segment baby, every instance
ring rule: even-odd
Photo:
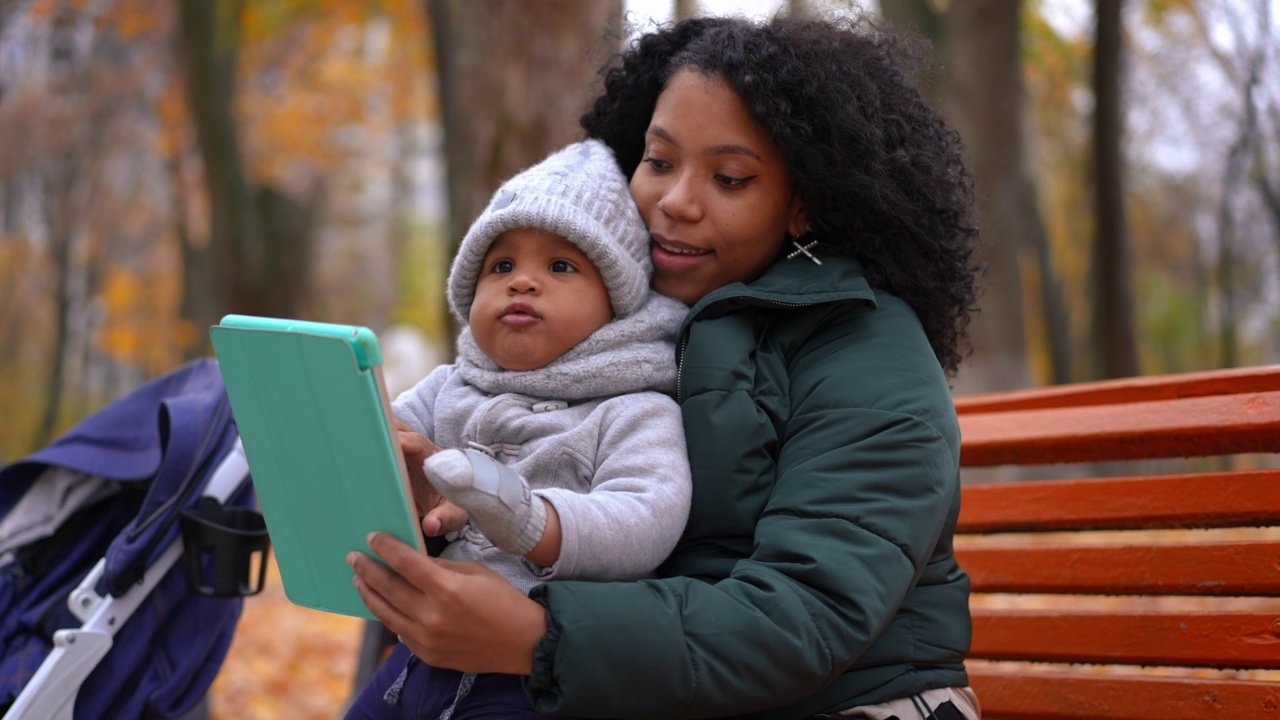
[[[425,459],[424,473],[433,487],[469,514],[468,524],[441,557],[483,562],[524,592],[541,582],[563,579],[622,580],[648,576],[674,547],[685,525],[692,496],[680,409],[673,398],[676,376],[674,343],[686,306],[650,290],[649,236],[611,151],[594,139],[566,147],[504,183],[465,236],[450,271],[448,293],[451,310],[464,326],[457,340],[457,363],[440,367],[396,400],[392,409],[400,422],[445,449]],[[403,717],[448,718],[535,716],[516,676],[468,674],[428,667],[400,645],[354,704],[347,718]]]

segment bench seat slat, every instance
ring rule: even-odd
[[[1017,672],[974,668],[969,671],[971,684],[980,699],[984,720],[1095,720],[1102,717],[1130,720],[1238,720],[1273,717],[1280,713],[1280,684],[1261,681],[1118,676],[1081,673]]]
[[[1202,473],[1169,476],[1030,481],[966,486],[962,488],[962,511],[957,528],[961,532],[986,532],[1039,530],[1136,529],[1156,527],[1224,527],[1280,523],[1280,469]]]
[[[972,467],[1012,464],[1035,465],[1078,462],[1206,456],[1280,451],[1280,391],[1273,391],[1090,407],[1077,407],[966,414],[959,416],[963,443],[961,464]]]
[[[1136,545],[1116,544],[1078,545],[1043,545],[1011,544],[996,546],[969,546],[956,548],[958,560],[969,575],[975,592],[1182,595],[1231,595],[1280,596],[1280,541],[1238,541],[1232,542]]]
[[[1280,612],[1223,612],[1192,615],[1182,612],[1084,612],[974,609],[971,657],[993,660],[1034,660],[1050,662],[1074,662],[1274,669],[1280,667]]]
[[[1078,383],[955,397],[955,406],[959,414],[985,412],[1104,405],[1179,399],[1184,398],[1280,390],[1280,364],[1264,366],[1193,372],[1174,375],[1148,376]]]

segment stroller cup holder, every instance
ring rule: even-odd
[[[200,499],[195,509],[184,511],[181,516],[181,534],[183,539],[187,585],[192,592],[211,597],[243,597],[258,594],[263,588],[270,544],[264,518],[259,512],[241,507],[225,507],[215,498],[206,496]],[[256,578],[252,577],[256,555]]]

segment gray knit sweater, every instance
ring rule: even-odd
[[[527,481],[534,493],[550,502],[561,520],[562,544],[559,560],[551,567],[540,567],[496,548],[471,524],[443,554],[446,559],[483,561],[524,593],[537,584],[554,579],[628,580],[649,575],[674,547],[683,530],[691,503],[691,480],[680,409],[672,398],[676,373],[673,343],[686,307],[654,292],[638,312],[606,325],[551,364],[535,371],[513,372],[500,369],[479,351],[466,328],[458,338],[458,363],[439,367],[393,403],[395,416],[445,449],[483,446]]]

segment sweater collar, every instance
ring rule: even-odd
[[[632,314],[608,323],[548,365],[528,372],[503,370],[480,350],[468,326],[463,328],[457,340],[457,368],[466,382],[491,395],[514,393],[541,399],[577,401],[651,390],[671,395],[674,391],[676,371],[674,349],[675,331],[687,308],[682,303],[649,290],[645,304]]]

